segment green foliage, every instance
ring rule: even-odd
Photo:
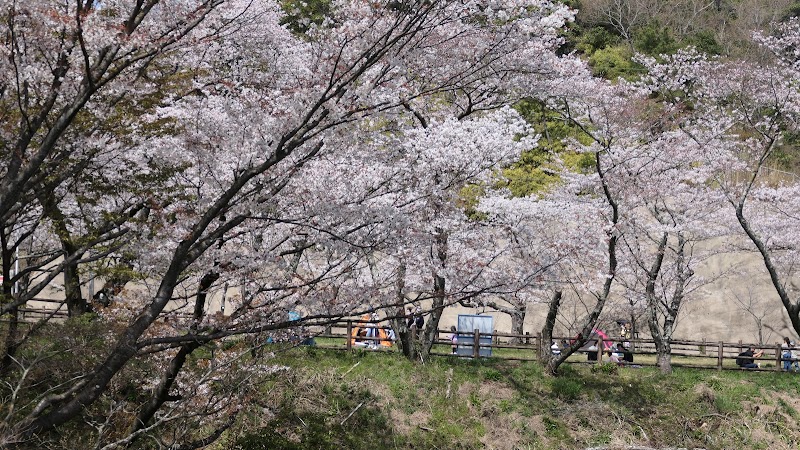
[[[653,22],[637,30],[633,38],[633,45],[636,50],[647,55],[654,56],[658,56],[664,54],[672,54],[680,47],[666,27],[662,27],[658,22]]]
[[[503,377],[502,373],[496,369],[492,368],[487,368],[481,371],[484,380],[491,381],[500,381]]]
[[[699,51],[709,55],[720,55],[723,53],[723,49],[716,39],[714,35],[711,31],[700,31],[682,40],[682,46],[694,46]]]
[[[558,398],[567,401],[573,401],[579,399],[584,387],[580,381],[575,379],[561,376],[554,379],[552,385],[552,393]]]
[[[628,80],[635,80],[643,70],[642,66],[632,61],[633,54],[628,46],[618,45],[597,50],[589,59],[589,64],[594,75],[611,80],[615,80],[621,78]]]
[[[479,221],[487,219],[487,215],[479,211],[476,208],[481,198],[485,193],[485,187],[477,184],[469,184],[462,188],[459,193],[459,206],[463,209],[466,216],[472,220]]]
[[[596,364],[591,367],[591,372],[594,373],[609,375],[617,375],[619,371],[618,365],[614,363],[599,363],[601,364]]]
[[[795,1],[788,7],[783,15],[782,20],[787,21],[791,19],[796,17],[800,17],[800,2]]]
[[[565,166],[582,173],[586,173],[594,171],[596,162],[593,154],[589,153],[579,153],[577,154],[574,153],[570,154],[563,154],[562,159]]]
[[[507,187],[513,196],[518,197],[524,197],[533,194],[543,192],[549,186],[557,180],[556,176],[541,169],[526,167],[520,164],[504,170],[504,175],[508,180]]]
[[[286,14],[281,23],[286,25],[288,29],[297,34],[303,34],[308,31],[312,24],[320,26],[331,11],[331,4],[330,0],[283,0],[280,5]]]
[[[621,40],[620,36],[603,27],[598,26],[589,28],[582,32],[577,34],[575,48],[581,53],[590,56],[598,50],[619,45]]]
[[[537,100],[529,99],[518,103],[515,107],[520,114],[534,129],[540,136],[537,147],[522,154],[519,161],[510,167],[503,170],[503,175],[507,181],[505,187],[509,189],[512,195],[518,197],[540,194],[546,190],[560,179],[558,174],[562,167],[556,163],[556,155],[568,169],[583,171],[587,160],[585,155],[577,155],[569,152],[564,142],[568,139],[575,139],[579,141],[586,139],[580,130],[564,119],[542,102]]]

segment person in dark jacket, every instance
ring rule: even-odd
[[[621,358],[624,364],[633,364],[633,353],[629,349],[625,348],[622,343],[618,343],[616,352],[622,355]]]
[[[747,369],[752,369],[759,368],[760,364],[755,362],[754,359],[763,356],[763,350],[755,351],[752,347],[748,347],[748,349],[740,353],[736,359],[736,363],[739,367]]]

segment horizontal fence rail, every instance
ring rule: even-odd
[[[779,345],[762,345],[742,342],[698,341],[675,339],[670,342],[671,367],[679,367],[726,370],[781,371],[786,360],[782,355],[785,350]],[[545,345],[550,352],[552,343],[543,343],[540,334],[517,334],[501,332],[483,333],[477,330],[465,331],[455,331],[458,337],[456,354],[449,350],[454,345],[450,338],[452,331],[439,329],[431,355],[444,357],[475,358],[481,356],[481,350],[491,350],[491,357],[503,360],[526,361],[539,361],[540,346]],[[388,337],[390,328],[379,323],[366,323],[355,320],[332,324],[325,333],[308,330],[307,335],[320,338],[319,347],[347,350],[362,349],[391,351],[398,345]],[[634,363],[619,362],[619,366],[658,366],[655,342],[651,339],[624,339],[634,357]],[[565,362],[581,364],[596,364],[610,361],[604,348],[598,345],[596,351],[587,351],[584,347],[571,355]],[[743,369],[736,364],[737,356],[749,347],[764,352],[760,357],[745,358],[761,365],[757,369]],[[384,336],[354,336],[353,330],[369,328],[387,330]],[[601,339],[614,347],[624,341],[620,338]],[[553,341],[557,343],[573,341],[574,337],[553,337]],[[593,338],[587,341],[587,345],[597,340]],[[412,335],[418,331],[412,328]],[[379,345],[384,342],[392,345]]]
[[[787,360],[790,365],[800,364],[796,359],[788,359],[784,357],[785,350],[779,345],[762,345],[742,342],[700,341],[673,339],[670,343],[670,363],[672,367],[680,367],[725,370],[782,371]],[[458,338],[455,344],[451,339],[453,331],[439,329],[430,355],[445,357],[474,358],[489,356],[502,360],[519,361],[537,361],[541,351],[551,351],[552,342],[544,343],[540,334],[518,334],[501,332],[483,333],[478,330],[459,330],[455,332]],[[390,327],[379,321],[343,320],[324,327],[301,327],[300,331],[294,331],[292,341],[306,344],[313,343],[324,348],[347,350],[363,349],[373,351],[396,351],[398,338]],[[49,319],[64,320],[68,315],[65,301],[36,298],[18,309],[20,320],[30,322]],[[634,363],[619,362],[621,366],[658,366],[655,342],[651,339],[624,339],[634,358]],[[601,338],[592,337],[586,345],[571,355],[565,362],[575,364],[596,364],[609,361],[604,347],[597,345],[597,350],[589,351],[585,348],[593,342],[597,344]],[[744,358],[756,363],[761,367],[744,370],[735,363],[739,354],[751,347],[763,355],[753,358]],[[571,343],[575,336],[553,336],[554,343]],[[602,338],[602,342],[615,345],[623,341],[620,337]],[[165,317],[175,317],[185,315],[178,311],[168,311]],[[409,331],[415,341],[417,331],[413,326]]]

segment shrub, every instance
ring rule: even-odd
[[[618,375],[618,365],[614,363],[600,363],[600,364],[593,365],[590,372],[595,373],[613,375]]]
[[[642,70],[641,66],[632,61],[632,52],[628,47],[622,46],[615,46],[602,49],[595,52],[589,59],[589,63],[592,69],[594,75],[606,78],[606,79],[615,80],[621,77],[628,80],[632,80],[638,77],[640,70]]]
[[[580,397],[583,390],[583,384],[577,380],[572,378],[558,377],[553,380],[552,387],[552,391],[555,396],[563,400],[571,401],[576,400]]]

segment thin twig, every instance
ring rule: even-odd
[[[348,370],[343,374],[342,374],[340,378],[343,378],[348,374],[356,367],[360,364],[361,361],[358,361]]]
[[[361,402],[356,408],[352,410],[348,416],[339,424],[342,425],[359,409],[363,406],[364,402]]]

